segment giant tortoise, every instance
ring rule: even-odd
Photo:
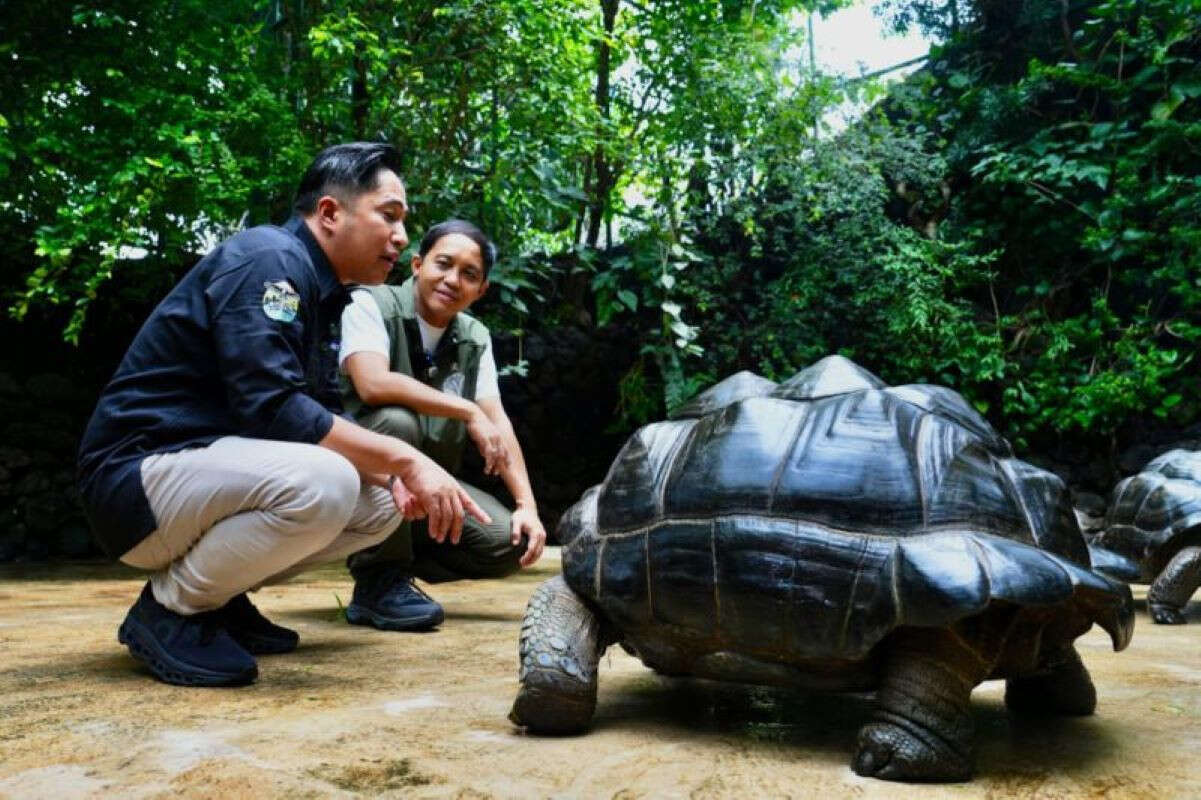
[[[1089,545],[1096,569],[1121,580],[1151,584],[1146,595],[1149,612],[1154,622],[1164,624],[1183,624],[1186,620],[1182,610],[1201,583],[1201,452],[1175,448],[1155,458],[1139,473],[1123,480],[1115,487],[1103,529],[1090,540]]]
[[[902,780],[966,780],[972,772],[971,690],[986,678],[1007,678],[1006,703],[1012,711],[1088,714],[1095,708],[1095,690],[1072,642],[1097,622],[1108,632],[1116,650],[1128,644],[1134,621],[1129,587],[1090,571],[1088,553],[1060,479],[1013,457],[1010,447],[957,393],[930,384],[891,387],[845,358],[832,355],[780,384],[743,372],[709,389],[667,421],[642,427],[626,443],[602,484],[587,491],[559,523],[563,573],[540,586],[529,601],[519,643],[521,686],[509,718],[534,733],[570,733],[587,728],[596,706],[598,658],[615,641],[661,674],[837,690],[876,690],[878,711],[860,731],[852,768],[863,775]]]

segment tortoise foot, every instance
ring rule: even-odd
[[[599,620],[567,586],[560,575],[539,587],[529,601],[519,646],[521,687],[509,715],[511,721],[538,734],[565,734],[578,733],[587,727],[595,710],[597,690],[597,664],[601,652]]]
[[[1174,625],[1181,625],[1186,624],[1187,620],[1183,613],[1182,609],[1174,606],[1153,602],[1148,604],[1149,611],[1153,622],[1157,624]]]
[[[973,769],[970,759],[932,734],[918,736],[900,725],[884,722],[874,722],[866,725],[859,732],[857,749],[852,766],[855,772],[861,776],[898,781],[964,781],[971,778]]]
[[[969,779],[973,771],[972,755],[973,723],[970,702],[970,692],[988,666],[978,650],[952,631],[933,629],[911,629],[891,640],[880,688],[877,694],[878,709],[873,720],[860,729],[857,749],[852,765],[857,774],[888,780],[923,781],[960,781]]]
[[[1070,648],[1061,654],[1047,670],[1037,675],[1010,678],[1006,683],[1005,703],[1011,712],[1035,716],[1046,715],[1087,716],[1096,710],[1096,690],[1087,671],[1074,648]]]
[[[536,674],[535,678],[524,682],[507,717],[516,725],[527,728],[532,733],[548,735],[568,735],[582,732],[587,729],[595,709],[595,687],[590,691],[588,686],[574,685],[568,681],[545,680],[547,676]]]

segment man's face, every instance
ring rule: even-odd
[[[336,274],[343,283],[374,285],[383,283],[394,264],[409,241],[404,222],[408,210],[405,189],[399,177],[391,170],[383,169],[377,174],[377,187],[339,205],[330,226],[325,249]]]
[[[412,263],[418,312],[426,322],[437,327],[446,327],[457,313],[464,310],[483,295],[489,285],[484,276],[483,258],[479,247],[470,237],[452,232],[439,238],[424,258],[414,256]]]

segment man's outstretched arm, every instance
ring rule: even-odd
[[[440,543],[449,536],[451,543],[457,543],[461,535],[464,514],[468,513],[487,524],[492,520],[470,497],[448,473],[415,448],[395,438],[373,432],[335,415],[332,427],[319,444],[343,455],[362,473],[380,473],[396,476],[416,499],[422,513],[428,517],[430,536]],[[405,498],[394,489],[393,494],[398,500],[398,508]]]

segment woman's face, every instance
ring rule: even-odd
[[[483,295],[488,285],[484,271],[482,254],[478,245],[469,236],[451,232],[439,238],[424,257],[414,255],[412,263],[418,312],[426,322],[437,327],[446,327],[457,313],[466,309]]]

